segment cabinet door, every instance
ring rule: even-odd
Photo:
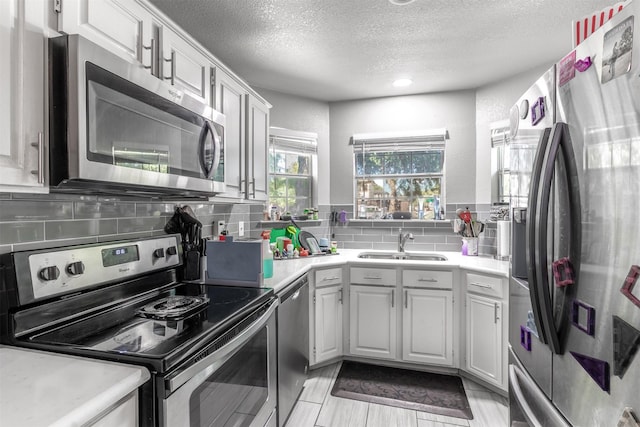
[[[502,374],[503,353],[502,334],[502,303],[498,301],[476,295],[468,294],[466,298],[466,369],[491,383],[498,385],[504,388]]]
[[[267,200],[268,192],[268,180],[267,175],[269,116],[269,108],[253,96],[248,95],[247,106],[247,149],[246,164],[247,174],[246,193],[248,199],[261,200]]]
[[[403,360],[450,366],[453,366],[453,305],[452,292],[444,290],[404,289],[403,301],[404,305],[403,312]]]
[[[343,352],[343,336],[342,332],[343,316],[342,304],[343,298],[343,290],[342,286],[329,287],[316,289],[315,294],[315,340],[314,353],[315,363],[342,356]]]
[[[395,288],[387,287],[350,285],[350,353],[354,355],[368,356],[379,358],[396,359],[396,348],[397,336],[396,332],[397,320],[397,310],[395,300]]]
[[[211,69],[214,65],[208,58],[178,34],[166,27],[161,28],[161,66],[162,70],[161,74],[161,78],[175,86],[193,95],[206,104],[211,106],[211,79],[210,75]]]
[[[45,4],[38,0],[0,0],[0,53],[4,59],[0,64],[0,176],[0,191],[19,192],[46,192],[45,181],[45,123],[44,114],[45,92],[44,84],[46,67],[45,62]]]
[[[215,93],[216,109],[225,115],[226,119],[225,136],[225,173],[226,195],[230,197],[245,198],[245,111],[246,90],[231,77],[218,67],[215,71],[216,88]]]
[[[132,62],[141,62],[150,68],[151,62],[152,15],[133,0],[64,0],[58,19],[58,30],[68,34],[79,34],[88,39],[122,57]]]

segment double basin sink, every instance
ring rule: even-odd
[[[405,260],[428,261],[448,261],[445,256],[435,253],[427,253],[405,252],[363,252],[358,254],[358,258],[367,259],[396,260]]]

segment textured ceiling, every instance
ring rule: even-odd
[[[150,0],[160,9],[251,85],[320,100],[331,101],[476,88],[559,59],[572,48],[572,20],[614,4],[613,0],[421,0],[402,6],[395,6],[384,0]],[[392,88],[392,81],[401,77],[411,77],[415,84],[405,88]]]

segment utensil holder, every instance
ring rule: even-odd
[[[467,256],[478,256],[478,237],[462,237],[462,255]]]

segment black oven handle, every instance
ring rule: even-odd
[[[278,305],[278,301],[274,298],[266,312],[245,329],[220,348],[197,362],[178,372],[175,375],[165,379],[165,390],[167,394],[171,394],[200,372],[215,364],[221,365],[228,359],[242,346],[247,342],[261,329],[266,325],[275,311]]]

